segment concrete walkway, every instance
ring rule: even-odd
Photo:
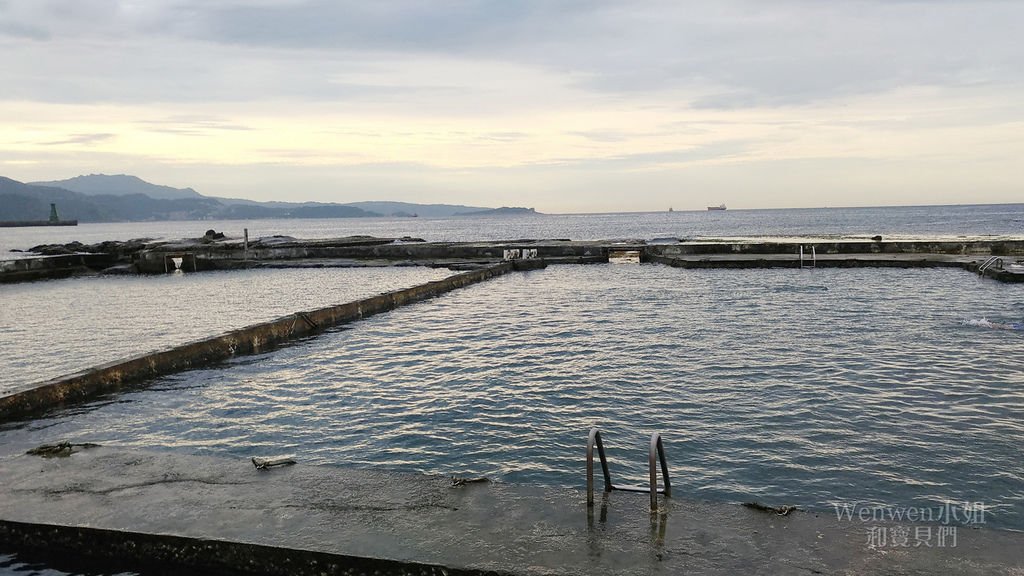
[[[21,455],[0,460],[0,540],[86,553],[225,569],[242,568],[282,574],[482,574],[1024,574],[1024,534],[958,526],[955,545],[867,547],[870,527],[884,525],[838,520],[833,512],[817,514],[797,512],[785,517],[741,507],[675,499],[667,500],[662,513],[650,515],[647,495],[615,492],[604,497],[589,516],[584,492],[489,483],[452,487],[448,478],[299,465],[257,472],[249,461],[119,450],[100,447],[57,458]]]

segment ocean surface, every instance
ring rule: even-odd
[[[31,255],[10,250],[24,250],[40,244],[79,241],[86,243],[137,238],[172,239],[202,236],[207,229],[214,229],[238,239],[247,227],[251,238],[275,235],[285,235],[303,238],[321,238],[363,234],[381,237],[413,236],[429,241],[455,241],[565,238],[583,240],[628,238],[647,240],[668,237],[687,239],[765,237],[869,238],[879,234],[891,238],[1024,237],[1024,204],[942,206],[701,211],[644,213],[517,216],[494,217],[410,218],[293,219],[82,224],[76,227],[0,228],[0,259],[12,259]]]
[[[615,482],[642,483],[649,433],[663,432],[676,496],[734,503],[753,500],[832,513],[832,505],[923,507],[982,502],[989,528],[1024,530],[1024,363],[1024,332],[995,328],[1024,321],[1024,286],[985,281],[963,271],[937,269],[687,270],[654,265],[560,266],[507,276],[383,314],[273,352],[156,380],[151,387],[53,413],[42,420],[0,426],[0,457],[43,443],[66,440],[240,458],[289,453],[304,463],[474,476],[535,485],[584,487],[584,443],[589,426],[602,428]],[[237,271],[133,278],[80,278],[0,287],[0,392],[98,364],[302,310],[330,305],[438,278],[449,271],[406,268]],[[251,238],[279,234],[311,239],[358,234],[443,241],[534,238],[608,239],[819,238],[1024,238],[1024,203],[1014,205],[569,215],[493,218],[288,220],[87,224],[76,227],[0,229],[0,259],[27,256],[19,251],[41,243],[201,236],[209,227],[239,238],[247,226]],[[0,574],[114,574],[117,569],[61,565],[0,546]]]
[[[560,266],[506,276],[384,314],[274,352],[157,380],[152,387],[0,430],[2,450],[15,453],[41,443],[68,440],[248,459],[256,455],[293,455],[303,463],[486,477],[496,481],[583,488],[584,443],[590,426],[602,429],[616,482],[643,483],[647,439],[654,430],[664,434],[676,497],[735,503],[755,501],[829,513],[837,502],[867,506],[924,507],[983,502],[988,527],[1024,530],[1020,504],[1024,496],[1024,366],[1019,361],[1024,332],[992,329],[971,320],[1018,321],[1024,316],[1024,289],[944,269],[688,270],[655,265]]]

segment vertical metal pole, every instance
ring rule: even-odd
[[[817,268],[816,267],[816,247],[812,244],[811,251],[812,249],[812,253],[813,267]]]
[[[650,493],[650,508],[653,513],[657,510],[657,480],[656,457],[657,445],[660,439],[659,433],[653,433],[651,439],[649,453],[649,471]]]
[[[595,434],[598,433],[596,429],[591,429],[588,439],[586,455],[586,471],[587,493],[587,503],[588,507],[592,507],[594,504],[594,489],[593,466],[593,451]]]
[[[804,266],[804,252],[802,244],[799,248],[800,268],[802,269]]]
[[[588,507],[592,507],[594,503],[593,455],[595,445],[596,445],[601,463],[605,485],[604,492],[611,492],[613,488],[606,456],[600,434],[598,428],[592,428],[588,436],[587,453],[587,499]]]
[[[656,456],[660,462],[664,486],[664,493],[666,497],[671,497],[671,484],[668,469],[667,461],[662,440],[659,433],[653,433],[650,441],[649,458],[650,493],[651,501],[651,512],[656,512],[658,508],[657,503],[657,471]]]
[[[659,434],[658,443],[658,450],[664,485],[664,493],[666,497],[671,497],[671,485],[666,456],[662,440]]]
[[[248,240],[249,242],[248,233],[248,229],[244,227],[244,259],[248,261]]]

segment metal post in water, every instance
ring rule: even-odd
[[[248,229],[244,227],[244,259],[248,261]]]
[[[813,267],[816,268],[816,248],[813,244],[811,248],[812,252],[812,257]]]
[[[801,244],[799,248],[800,268],[804,268],[804,252],[803,247]]]
[[[600,434],[597,428],[592,428],[588,436],[586,469],[587,475],[587,501],[588,507],[592,507],[594,504],[593,452],[596,445],[600,460],[604,481],[604,492],[611,492],[614,488],[612,484],[606,456]]]
[[[667,462],[661,435],[656,432],[651,435],[649,451],[650,504],[651,506],[651,512],[656,512],[658,508],[657,501],[657,463],[660,463],[664,485],[664,493],[666,497],[671,497],[671,485]]]

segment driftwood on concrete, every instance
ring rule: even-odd
[[[266,458],[252,457],[251,461],[257,470],[265,470],[276,467],[295,465],[296,461],[293,459],[288,457],[270,458]]]
[[[62,457],[66,457],[79,451],[100,446],[99,444],[87,443],[81,443],[75,444],[68,441],[64,441],[57,444],[49,445],[42,445],[27,451],[26,454],[40,456],[45,458]]]

